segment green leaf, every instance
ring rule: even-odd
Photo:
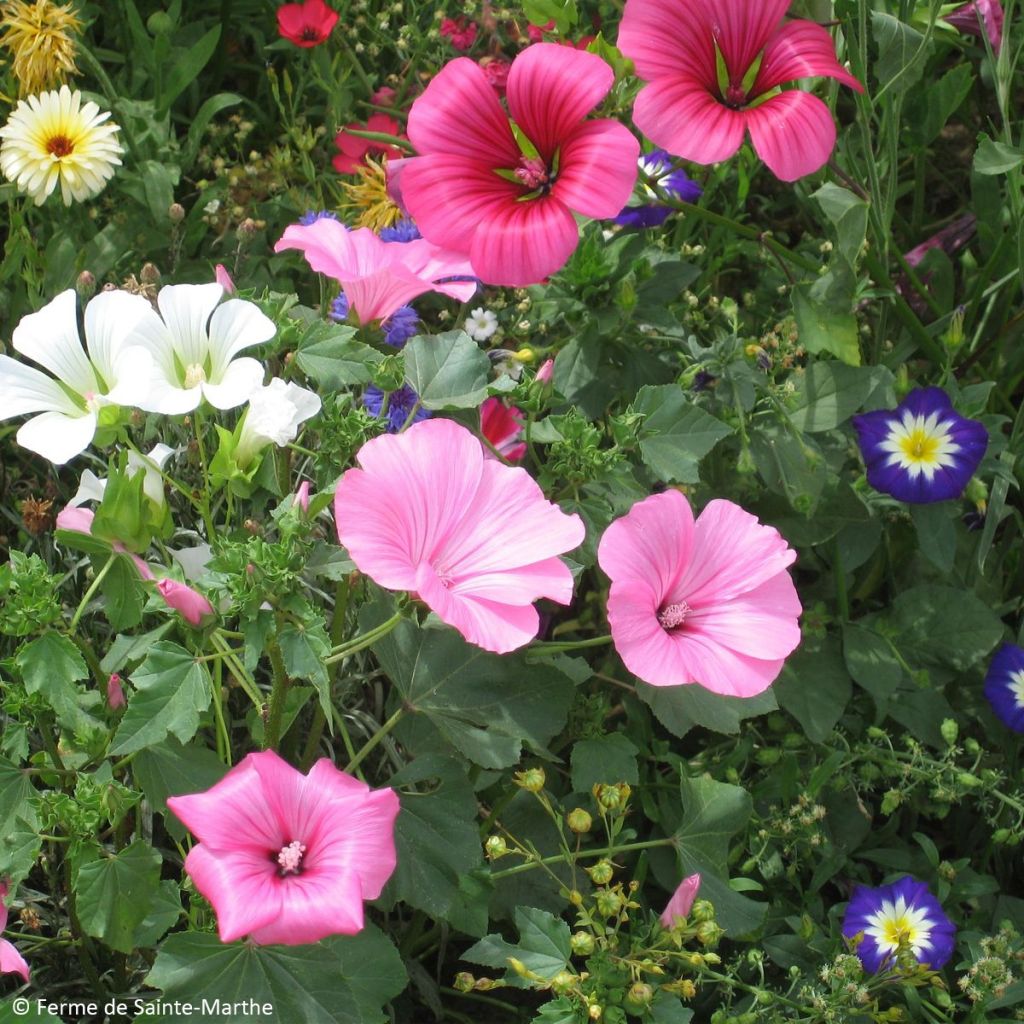
[[[863,404],[880,383],[882,375],[873,368],[856,367],[833,361],[819,361],[809,365],[799,380],[799,389],[788,410],[791,421],[800,430],[811,433],[832,430],[848,420]]]
[[[651,1024],[690,1024],[693,1017],[693,1011],[683,1006],[678,997],[669,995],[659,988],[651,1005]]]
[[[811,353],[827,352],[853,366],[859,366],[862,361],[856,319],[852,311],[852,293],[849,304],[839,305],[831,298],[825,298],[830,284],[826,275],[813,284],[802,284],[792,288],[792,302],[801,344]]]
[[[33,870],[38,860],[42,842],[38,834],[37,817],[34,811],[26,810],[25,814],[13,816],[4,823],[4,827],[0,832],[0,876],[8,881],[9,886],[13,889]]]
[[[224,944],[214,935],[194,932],[176,933],[164,941],[145,983],[162,991],[165,1000],[217,1006],[216,1020],[222,1024],[248,1024],[263,1017],[306,1024],[381,1024],[388,1019],[381,1008],[404,989],[408,979],[397,950],[388,938],[370,923],[358,935],[333,937],[308,946],[257,946],[247,942]],[[270,1008],[257,1014],[245,1005],[256,1003]]]
[[[487,383],[490,372],[490,359],[464,331],[452,331],[433,336],[417,336],[410,340],[404,350],[406,379],[419,396],[424,407],[433,410],[452,408],[476,408],[487,398]]]
[[[519,944],[510,944],[497,934],[488,935],[464,953],[462,958],[470,962],[507,971],[506,981],[516,987],[529,987],[529,981],[519,976],[509,965],[509,959],[517,959],[530,971],[547,981],[567,969],[571,955],[570,930],[566,922],[543,910],[530,907],[516,909],[514,919],[519,935]]]
[[[129,677],[135,689],[109,751],[112,755],[121,756],[153,746],[172,735],[185,744],[194,736],[199,726],[199,714],[208,708],[212,699],[212,685],[206,665],[199,662],[186,650],[173,642],[161,641],[153,645],[142,665]]]
[[[828,479],[828,469],[824,457],[811,438],[795,436],[792,431],[773,426],[764,426],[751,435],[751,453],[758,471],[771,491],[781,492],[797,512],[808,519],[815,511]]]
[[[855,265],[866,235],[869,206],[867,202],[849,190],[828,181],[811,195],[816,199],[836,231],[838,250],[851,266]]]
[[[578,1024],[582,1019],[575,1004],[567,997],[563,996],[541,1005],[530,1024]]]
[[[53,710],[59,724],[77,735],[105,729],[104,725],[85,709],[101,704],[101,696],[95,691],[85,693],[76,683],[88,676],[88,670],[76,646],[69,639],[54,632],[48,632],[22,647],[15,658],[15,664],[21,674],[28,694],[41,694]]]
[[[976,77],[968,61],[957,64],[937,81],[929,82],[927,89],[920,90],[916,93],[908,110],[905,123],[920,146],[928,146],[934,141],[970,92]]]
[[[639,780],[637,761],[638,748],[622,733],[615,733],[604,736],[576,741],[571,756],[571,777],[573,790],[580,793],[589,793],[595,784],[602,783],[612,784],[624,782],[634,786]]]
[[[134,933],[150,912],[158,887],[162,858],[159,852],[143,840],[137,840],[114,856],[101,858],[77,866],[74,884],[77,915],[85,932],[102,940],[111,948],[127,953],[134,950]]]
[[[101,584],[101,588],[104,598],[104,613],[111,628],[116,631],[131,629],[141,621],[146,598],[146,594],[136,566],[127,557],[119,557],[114,559]]]
[[[826,740],[841,717],[852,695],[852,682],[837,644],[828,643],[821,651],[799,650],[789,658],[774,686],[779,705],[797,719],[811,742],[821,743]]]
[[[182,149],[181,162],[183,167],[188,168],[193,165],[201,147],[204,134],[213,118],[221,111],[244,102],[244,97],[231,93],[219,93],[205,100],[191,121],[185,143]]]
[[[843,647],[845,663],[850,674],[857,683],[871,694],[877,703],[887,701],[899,687],[904,675],[904,671],[897,658],[891,644],[881,635],[868,627],[848,622],[843,627]]]
[[[694,404],[683,390],[674,384],[642,387],[633,406],[634,411],[644,416],[640,445],[642,459],[660,479],[666,482],[695,483],[699,481],[698,464],[700,459],[711,451],[718,442],[732,433],[732,428]]]
[[[176,923],[183,913],[180,896],[179,882],[171,879],[160,880],[151,900],[149,912],[136,929],[133,938],[133,949],[141,949],[155,946],[161,937]]]
[[[700,268],[692,264],[677,260],[667,259],[654,264],[652,275],[637,286],[636,293],[636,318],[643,320],[647,309],[660,309],[677,300],[682,293],[700,276]]]
[[[12,823],[17,816],[35,821],[35,813],[33,801],[36,793],[29,774],[6,758],[0,756],[0,833],[6,830],[8,823]]]
[[[177,97],[195,80],[214,54],[221,33],[221,26],[218,22],[196,42],[186,49],[178,49],[176,58],[170,65],[170,70],[158,99],[157,119],[163,118]]]
[[[306,330],[294,355],[299,367],[307,376],[324,388],[335,389],[366,384],[372,381],[374,367],[382,361],[383,356],[373,348],[356,340],[356,330],[350,326],[334,325],[315,320]]]
[[[544,26],[550,21],[554,21],[556,30],[560,35],[567,32],[578,22],[578,13],[576,0],[523,0],[523,11],[534,26]]]
[[[322,622],[313,621],[302,624],[288,624],[278,629],[277,637],[287,673],[291,678],[306,679],[312,682],[317,691],[321,706],[328,721],[331,721],[331,696],[330,681],[325,662],[331,651],[331,643]]]
[[[1004,174],[1024,163],[1024,150],[1006,144],[992,139],[984,132],[979,134],[979,143],[974,159],[974,169],[977,173],[985,175],[995,175]]]
[[[901,94],[915,84],[921,76],[926,61],[932,49],[932,43],[921,33],[895,16],[879,11],[872,11],[872,33],[878,48],[878,58],[874,64],[874,71],[880,86],[876,99],[886,90]]]
[[[774,694],[770,689],[750,698],[729,697],[713,693],[696,684],[670,687],[656,687],[641,682],[637,688],[638,694],[651,708],[658,720],[675,735],[681,737],[694,728],[701,727],[729,735],[738,734],[742,720],[769,713],[778,707]]]
[[[947,574],[951,571],[956,556],[957,542],[956,529],[951,511],[955,516],[958,510],[946,501],[932,504],[915,504],[911,506],[911,514],[917,534],[920,552],[941,572]]]

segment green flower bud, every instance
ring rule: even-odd
[[[571,937],[570,943],[573,954],[581,956],[588,956],[593,953],[595,946],[595,940],[593,935],[585,931],[581,930],[574,933]]]
[[[638,1007],[648,1007],[653,1000],[654,990],[652,986],[643,982],[637,982],[631,986],[627,993],[626,998],[628,1002],[633,1004]]]
[[[546,781],[546,776],[543,768],[539,767],[535,767],[524,771],[515,773],[514,780],[516,784],[527,791],[535,794],[539,793],[544,789]]]
[[[597,893],[596,902],[597,910],[603,917],[608,918],[618,914],[623,905],[623,898],[616,890],[602,890]]]
[[[715,913],[713,904],[707,900],[697,900],[694,904],[691,910],[691,918],[696,922],[714,921]]]
[[[590,831],[592,824],[592,817],[588,812],[581,808],[576,808],[567,815],[567,823],[570,830],[577,834],[584,834]]]
[[[953,747],[957,741],[959,730],[957,722],[953,719],[947,718],[942,721],[940,728],[941,735],[948,746]]]
[[[453,986],[457,991],[465,993],[472,991],[475,983],[475,979],[473,975],[467,972],[459,972],[455,977]]]
[[[563,995],[570,991],[575,985],[577,981],[577,976],[568,971],[561,971],[551,980],[551,987],[553,992],[557,995]]]
[[[614,873],[614,868],[611,862],[607,859],[602,859],[594,865],[586,870],[593,882],[597,885],[606,885],[612,880]]]
[[[495,860],[509,853],[505,839],[498,835],[492,835],[486,840],[485,847],[486,856],[490,859]]]

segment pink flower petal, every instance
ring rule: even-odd
[[[605,97],[614,83],[614,73],[609,65],[597,55],[552,43],[540,43],[526,48],[514,61],[509,73],[506,90],[509,112],[546,161],[550,161],[567,136]]]
[[[180,613],[185,620],[194,626],[199,626],[205,617],[214,614],[212,606],[206,597],[187,585],[170,578],[157,580],[156,587],[168,606]]]
[[[478,285],[476,281],[444,281],[444,279],[454,277],[474,277],[473,269],[465,254],[442,248],[420,237],[410,242],[393,244],[393,258],[417,278],[436,282],[431,289],[463,302],[468,301],[477,291]]]
[[[792,90],[780,94],[753,109],[744,112],[754,148],[766,165],[782,181],[793,181],[819,170],[828,160],[835,146],[836,130],[832,116],[826,104],[816,96],[797,90]]]
[[[701,883],[701,874],[695,873],[683,879],[673,894],[660,917],[660,921],[665,928],[672,928],[677,918],[684,919],[688,916],[699,891]]]
[[[18,973],[26,984],[30,979],[30,970],[28,964],[12,943],[5,939],[0,939],[0,974]]]
[[[464,578],[456,577],[448,589],[455,595],[476,597],[514,606],[527,605],[542,597],[567,605],[571,599],[573,590],[573,577],[568,567],[559,558],[551,558],[529,565],[508,568],[493,572],[476,572]]]
[[[704,0],[706,14],[733,81],[740,83],[758,55],[763,50],[788,10],[791,0],[758,0],[752,4],[749,0]]]
[[[297,945],[313,943],[335,934],[353,935],[362,930],[364,924],[363,899],[359,878],[353,871],[337,868],[331,871],[311,870],[298,876],[281,879],[277,885],[280,901],[279,915],[259,928],[251,929],[251,937],[257,944],[274,944]]]
[[[644,80],[682,76],[711,89],[717,84],[713,39],[704,13],[698,4],[668,3],[664,0],[627,0],[616,43],[624,55],[634,62],[637,75]]]
[[[770,41],[766,49],[764,59],[751,92],[754,98],[779,85],[799,79],[822,76],[834,78],[860,92],[864,92],[861,83],[836,60],[835,43],[827,30],[813,21],[797,20],[784,24]]]
[[[703,164],[717,163],[734,155],[743,142],[745,126],[743,113],[726,107],[705,89],[679,76],[672,78],[660,78],[641,89],[634,106],[634,120],[638,128],[657,145],[674,155]]]
[[[637,176],[637,163],[640,151],[639,144],[630,131],[617,121],[602,119],[579,124],[568,136],[561,149],[561,170],[552,189],[552,195],[576,213],[595,218],[608,218],[617,215],[630,199]]]

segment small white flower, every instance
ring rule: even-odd
[[[268,341],[276,332],[275,324],[253,303],[234,298],[219,304],[224,292],[220,283],[198,285],[188,284],[165,286],[158,294],[159,317],[150,307],[147,315],[137,326],[132,340],[150,353],[153,360],[153,374],[148,384],[146,401],[135,403],[145,410],[171,415],[183,414],[196,409],[204,398],[217,409],[226,410],[242,405],[262,382],[264,369],[261,363],[250,357],[235,358],[243,349]]]
[[[163,476],[160,472],[175,450],[159,442],[146,456],[131,450],[127,458],[127,474],[129,478],[135,475],[140,469],[145,471],[143,490],[148,499],[160,508],[166,504],[166,499]],[[81,476],[79,488],[67,507],[77,507],[88,501],[102,501],[108,482],[107,478],[99,478],[90,470],[84,470]]]
[[[246,468],[256,454],[269,444],[284,446],[295,439],[300,425],[320,411],[322,401],[316,394],[293,383],[286,383],[279,378],[273,378],[269,385],[260,388],[251,395],[235,452],[236,461],[241,468]]]
[[[18,430],[18,443],[60,466],[86,449],[95,437],[100,410],[106,405],[141,406],[146,383],[153,373],[149,354],[129,344],[134,330],[144,317],[153,313],[145,299],[120,290],[100,293],[87,305],[84,316],[87,351],[82,346],[78,329],[75,292],[69,288],[37,312],[24,316],[12,335],[13,349],[49,370],[57,379],[5,355],[0,355],[0,420],[31,413],[38,413]]]
[[[465,323],[465,329],[469,336],[478,342],[486,341],[496,333],[498,326],[498,316],[492,311],[479,308],[472,310]]]

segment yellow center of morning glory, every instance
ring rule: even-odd
[[[882,954],[895,954],[900,948],[908,948],[916,957],[923,948],[931,948],[930,936],[932,924],[925,909],[907,906],[905,899],[901,895],[895,902],[885,901],[877,912],[868,918],[869,926],[865,930],[865,934],[873,938]]]
[[[928,481],[932,480],[936,470],[952,466],[961,447],[952,438],[949,430],[950,424],[940,420],[938,412],[923,417],[906,410],[901,419],[892,424],[888,436],[880,447],[889,454],[888,464],[899,466],[915,478],[923,474]]]

